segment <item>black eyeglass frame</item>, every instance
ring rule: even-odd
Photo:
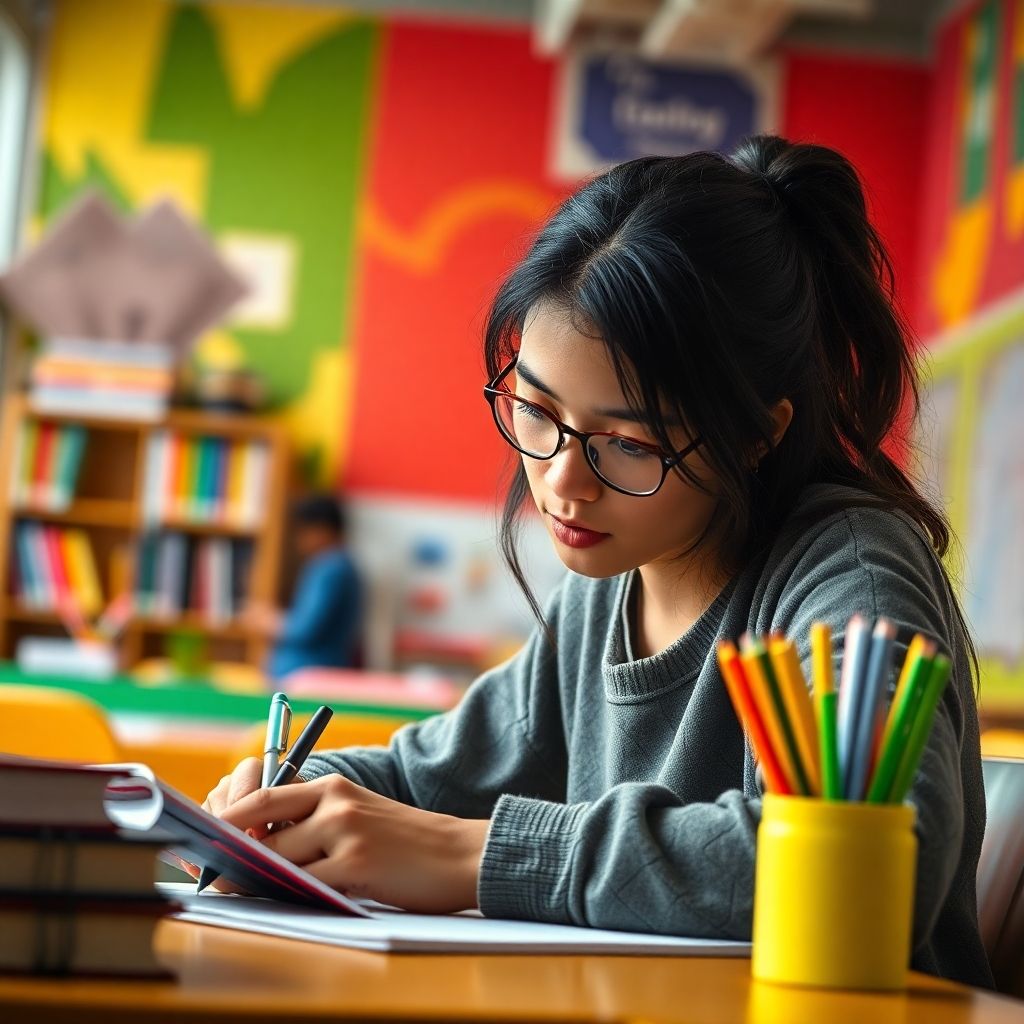
[[[490,406],[495,423],[499,432],[509,445],[525,456],[541,461],[548,461],[553,458],[563,449],[567,436],[571,436],[580,442],[587,465],[601,483],[624,495],[638,497],[652,496],[660,490],[668,474],[703,443],[700,437],[671,456],[661,448],[620,433],[601,431],[581,432],[567,425],[542,406],[520,397],[506,387],[501,386],[504,379],[515,367],[517,360],[515,355],[483,389],[484,395]],[[658,484],[651,490],[640,492],[628,490],[610,481],[602,475],[592,458],[588,440],[594,437],[612,437],[622,439],[657,456],[661,462],[662,474]],[[497,397],[510,396],[546,417],[558,429],[558,444],[549,456],[540,456],[525,450],[507,433],[497,409]]]

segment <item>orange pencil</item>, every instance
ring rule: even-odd
[[[766,785],[771,792],[787,796],[793,792],[778,761],[754,699],[740,658],[734,645],[726,640],[718,644],[717,653],[721,672],[735,710],[748,736],[756,758],[761,765]]]
[[[802,670],[795,644],[789,639],[772,639],[769,648],[770,657],[776,673],[786,710],[789,716],[798,749],[808,780],[812,796],[822,796],[819,758],[818,739],[813,708],[807,683]]]

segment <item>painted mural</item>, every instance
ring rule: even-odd
[[[45,219],[85,185],[96,185],[123,208],[133,208],[168,194],[202,222],[232,260],[259,284],[253,300],[243,303],[224,328],[201,339],[197,358],[245,364],[265,375],[274,404],[290,422],[310,476],[326,480],[333,474],[347,421],[340,411],[351,398],[350,326],[356,221],[379,31],[375,23],[325,9],[209,4],[201,7],[158,0],[66,0],[57,7],[44,116],[40,213]]]
[[[933,339],[921,434],[926,457],[920,471],[946,506],[962,547],[950,564],[959,577],[964,609],[973,628],[981,663],[981,702],[990,709],[1024,706],[1024,426],[1024,165],[1024,0],[989,0],[971,5],[945,26],[941,39],[930,147],[934,177],[926,205],[924,228],[924,289],[921,319]]]

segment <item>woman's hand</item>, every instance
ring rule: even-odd
[[[376,794],[338,775],[329,775],[300,785],[258,790],[232,800],[244,786],[241,779],[234,790],[230,781],[241,772],[239,765],[222,795],[226,802],[220,815],[225,821],[262,837],[265,845],[339,891],[417,912],[444,913],[476,907],[479,868],[489,825],[488,820],[468,820],[417,809]],[[293,821],[285,828],[267,834],[266,822]]]
[[[227,808],[260,788],[262,778],[263,762],[255,757],[249,757],[242,760],[229,775],[224,776],[202,804],[202,809],[220,818]],[[200,873],[199,867],[176,857],[180,867],[194,878],[198,878]],[[267,833],[266,823],[258,828],[250,830],[250,834],[258,839]],[[297,783],[304,781],[296,777],[293,782]],[[215,888],[223,887],[216,884]]]

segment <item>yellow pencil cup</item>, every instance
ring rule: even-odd
[[[887,990],[904,989],[910,953],[917,847],[914,806],[833,801],[769,794],[764,797],[757,842],[753,930],[752,973],[758,980],[806,986]]]

